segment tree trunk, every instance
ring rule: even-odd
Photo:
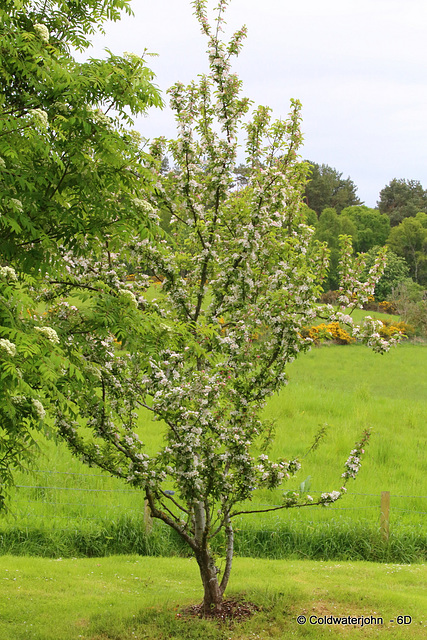
[[[224,574],[220,584],[218,580],[219,571],[215,564],[214,559],[208,547],[204,546],[196,552],[196,556],[204,589],[204,616],[220,612],[222,608],[223,595],[227,586],[231,570],[233,556],[234,540],[233,531],[230,518],[227,515],[226,522],[226,535],[227,541],[226,560]]]
[[[195,542],[197,547],[195,553],[199,568],[204,590],[204,616],[221,611],[222,593],[218,581],[218,571],[208,545],[207,537],[209,526],[207,519],[208,511],[205,504],[201,501],[197,501],[194,505]]]
[[[220,612],[222,608],[223,592],[220,587],[218,580],[218,571],[213,558],[208,549],[203,549],[196,553],[196,556],[204,589],[204,598],[203,602],[204,608],[204,615],[207,616],[211,614]]]
[[[219,570],[215,565],[215,561],[209,546],[209,535],[210,525],[209,510],[204,502],[198,501],[193,504],[192,511],[194,530],[194,538],[189,534],[168,515],[156,507],[154,497],[150,490],[146,488],[146,497],[152,517],[158,518],[174,529],[192,549],[197,560],[204,589],[203,609],[204,617],[220,612],[222,608],[223,596],[228,584],[232,565],[234,546],[234,533],[228,512],[224,519],[225,531],[227,543],[226,550],[225,566],[221,584],[218,580]],[[221,531],[220,526],[213,535]]]

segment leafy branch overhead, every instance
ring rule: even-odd
[[[34,445],[33,428],[43,426],[44,413],[54,401],[67,403],[59,381],[66,371],[83,380],[80,369],[68,360],[54,330],[47,325],[43,312],[47,299],[52,301],[59,295],[67,296],[76,285],[83,291],[104,292],[105,281],[83,285],[76,282],[69,259],[86,255],[95,256],[107,249],[112,252],[119,239],[123,240],[130,228],[141,235],[150,234],[150,211],[139,197],[140,190],[153,179],[146,169],[141,135],[128,128],[132,114],[144,113],[149,106],[162,106],[162,101],[143,58],[132,55],[114,56],[81,64],[76,62],[70,53],[71,48],[89,44],[87,37],[107,19],[117,19],[120,8],[127,7],[128,2],[88,0],[77,3],[15,1],[2,3],[0,11],[0,361],[1,398],[0,464],[1,496],[5,497],[5,487],[13,481],[13,469],[31,462]],[[105,317],[111,317],[111,324],[120,324],[121,307],[112,310],[110,305],[94,324],[105,324]],[[56,290],[48,289],[51,282],[57,282]]]
[[[15,260],[20,257],[26,270],[44,267],[57,253],[56,247],[61,244],[83,252],[84,243],[95,236],[118,229],[122,233],[129,225],[128,220],[142,217],[135,199],[142,182],[151,180],[143,166],[142,136],[124,127],[132,124],[131,116],[146,112],[148,107],[163,105],[158,91],[152,83],[153,73],[146,67],[144,59],[132,54],[117,56],[110,53],[107,59],[78,63],[51,37],[47,27],[51,16],[46,13],[43,25],[31,22],[32,10],[28,8],[8,14],[2,10],[0,32],[0,145],[1,217],[0,239],[3,257]],[[95,21],[99,6],[123,4],[91,2],[85,4],[95,7]],[[78,21],[85,3],[80,3],[73,20]],[[73,27],[69,28],[66,42],[73,43]]]

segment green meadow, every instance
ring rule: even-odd
[[[425,454],[427,442],[427,344],[406,342],[382,356],[360,345],[341,346],[326,344],[303,355],[289,366],[289,385],[269,401],[264,414],[275,424],[275,435],[269,454],[273,457],[300,456],[303,465],[299,475],[284,486],[284,490],[298,490],[300,483],[308,478],[308,493],[313,496],[340,488],[343,465],[352,447],[366,427],[372,430],[372,435],[359,476],[348,484],[348,494],[332,506],[255,513],[236,520],[236,552],[243,556],[359,559],[406,562],[427,558],[427,534],[425,525],[427,510],[427,464]],[[157,555],[188,553],[175,535],[158,523],[144,522],[143,494],[82,464],[71,456],[63,444],[47,438],[41,441],[37,473],[19,475],[9,514],[0,519],[0,544],[3,553],[27,553],[51,556],[107,555],[113,553],[139,553]],[[267,510],[280,504],[281,492],[254,491],[252,501],[243,507],[252,510]],[[141,430],[149,450],[156,450],[162,440],[157,424],[141,413]],[[381,494],[384,490],[390,492],[390,539],[384,544],[379,527]],[[317,450],[306,456],[316,434],[326,424],[327,434]]]

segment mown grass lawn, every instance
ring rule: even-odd
[[[377,638],[422,640],[427,634],[427,566],[344,562],[279,561],[236,558],[228,596],[242,595],[259,606],[262,610],[244,622],[221,627],[211,621],[189,618],[182,614],[184,606],[201,601],[201,585],[195,560],[175,558],[152,558],[133,556],[119,556],[91,559],[50,559],[4,556],[0,560],[0,639],[5,640],[108,640],[177,639],[232,640],[300,638]],[[298,615],[313,616],[312,623],[325,616],[346,616],[377,618],[377,623],[366,625],[309,624],[298,625]],[[404,626],[397,623],[399,615],[411,616],[411,624]]]

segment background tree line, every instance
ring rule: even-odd
[[[377,208],[370,208],[363,204],[357,196],[357,187],[349,177],[344,179],[341,172],[327,165],[308,161],[310,165],[310,173],[304,196],[306,220],[315,230],[315,237],[319,240],[327,243],[331,251],[331,266],[327,285],[334,290],[337,285],[337,273],[338,239],[340,234],[346,234],[352,237],[354,253],[372,253],[376,246],[389,246],[389,257],[387,271],[376,290],[376,297],[380,300],[390,296],[393,288],[406,278],[410,277],[417,284],[425,287],[427,283],[427,192],[418,180],[394,179],[380,191]]]

